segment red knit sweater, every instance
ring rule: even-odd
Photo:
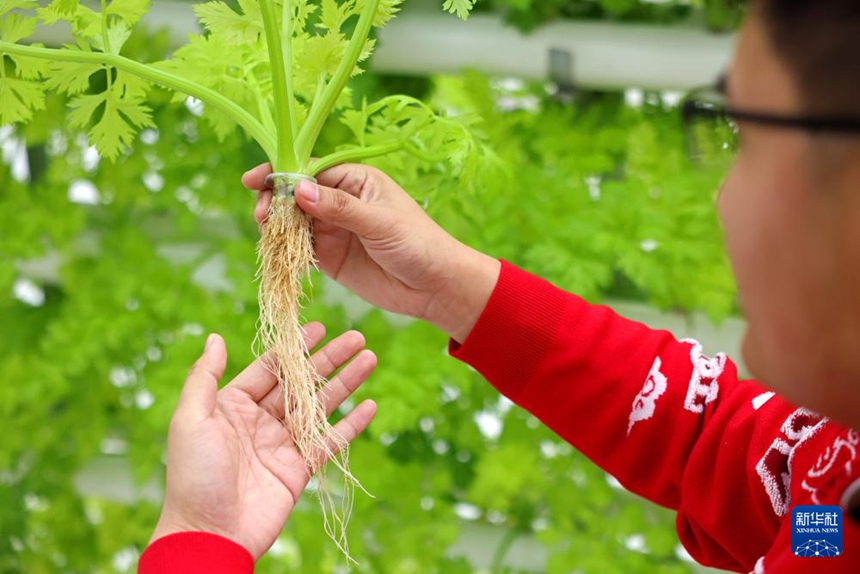
[[[682,543],[693,557],[702,564],[742,572],[793,574],[837,572],[860,573],[860,525],[845,512],[843,554],[837,558],[797,558],[792,554],[790,510],[796,505],[832,504],[844,506],[854,489],[860,488],[860,434],[787,402],[756,382],[739,379],[735,365],[723,355],[707,358],[696,341],[678,341],[671,335],[622,318],[606,307],[594,306],[508,264],[503,264],[500,280],[484,312],[464,345],[452,344],[452,354],[476,368],[507,397],[529,411],[636,494],[678,511],[677,528]],[[170,548],[165,561],[145,561],[158,547],[158,542],[142,557],[140,574],[176,572],[227,572],[209,567],[198,570],[172,568],[187,550]],[[233,555],[237,550],[227,541],[207,547],[209,555]]]

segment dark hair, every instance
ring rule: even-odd
[[[817,114],[847,114],[860,117],[860,0],[755,0],[755,9],[762,18],[773,47],[794,76],[807,111]]]

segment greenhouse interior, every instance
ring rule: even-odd
[[[349,161],[367,163],[390,175],[443,228],[466,245],[542,277],[560,288],[681,339],[694,338],[709,357],[724,351],[745,372],[740,353],[744,323],[714,204],[730,158],[727,139],[717,126],[686,126],[681,111],[687,93],[716,82],[729,64],[745,3],[725,0],[291,0],[220,2],[165,0],[0,1],[3,63],[0,120],[0,414],[0,573],[134,572],[160,515],[164,495],[168,429],[187,375],[211,333],[221,333],[230,352],[223,385],[259,356],[259,227],[253,216],[256,195],[242,186],[243,173],[282,154],[284,137],[328,167]],[[328,534],[313,479],[271,549],[256,564],[256,572],[505,573],[717,572],[697,564],[679,542],[674,512],[638,497],[526,411],[500,395],[477,370],[451,358],[446,334],[430,324],[378,309],[321,272],[314,270],[306,284],[300,319],[324,323],[328,340],[348,330],[360,330],[379,362],[369,380],[333,415],[337,420],[365,398],[378,403],[377,417],[350,447],[349,469],[358,482],[345,532],[350,556]],[[269,57],[287,58],[294,75],[291,119],[308,122],[355,44],[362,51],[309,145],[303,130],[280,130],[287,114],[249,95],[278,99],[278,74],[270,71]],[[269,7],[293,18],[293,52],[267,49],[264,31]],[[381,6],[367,44],[346,43],[365,21],[356,16],[370,3]],[[183,91],[158,81],[181,76],[202,87]],[[340,468],[328,468],[329,484],[345,480]],[[157,63],[144,78],[133,65]]]

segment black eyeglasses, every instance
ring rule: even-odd
[[[793,116],[763,113],[738,109],[729,105],[726,99],[726,81],[724,76],[715,85],[694,90],[683,100],[681,109],[682,117],[687,133],[691,156],[698,161],[706,161],[720,157],[732,157],[738,148],[738,122],[748,122],[783,129],[796,129],[814,132],[848,135],[860,135],[860,117],[831,117]]]

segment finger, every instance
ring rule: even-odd
[[[268,394],[278,393],[277,380],[272,363],[274,359],[269,353],[252,363],[227,385],[224,390],[231,389],[243,392],[256,402],[261,402]],[[306,348],[313,348],[319,344],[325,336],[325,328],[320,322],[312,322],[301,328]]]
[[[327,378],[332,375],[335,371],[354,357],[364,348],[365,342],[363,335],[356,331],[349,331],[337,337],[311,356],[310,360],[315,371],[322,377]],[[283,392],[280,388],[273,385],[265,397],[258,404],[277,418],[283,419],[285,415],[285,405]]]
[[[261,191],[267,189],[267,187],[265,183],[266,177],[272,173],[272,165],[269,163],[264,163],[250,170],[243,175],[241,179],[243,185],[248,189],[254,191]]]
[[[331,415],[351,394],[357,390],[360,386],[371,374],[377,366],[377,357],[371,350],[365,350],[360,353],[321,389],[318,394],[319,399],[324,402],[327,416]]]
[[[376,414],[378,405],[372,400],[366,400],[360,404],[345,417],[332,427],[332,438],[328,439],[328,453],[318,452],[309,454],[310,458],[305,458],[309,468],[317,470],[335,455],[348,445],[360,434],[366,429]]]
[[[180,421],[194,423],[203,421],[213,414],[215,407],[218,384],[226,368],[227,356],[226,344],[219,335],[213,334],[208,337],[203,354],[191,368],[182,390],[176,411],[175,418]]]
[[[333,224],[365,238],[374,239],[382,238],[385,234],[385,230],[390,229],[396,220],[392,212],[384,208],[364,201],[341,189],[327,187],[310,181],[300,181],[296,188],[296,200],[300,208],[313,217],[325,222]]]
[[[259,191],[257,201],[254,212],[254,217],[258,224],[263,224],[268,215],[272,200],[273,192],[269,190]]]
[[[364,348],[365,344],[364,336],[359,331],[349,331],[342,334],[330,342],[321,349],[312,355],[310,359],[314,368],[318,374],[327,378]]]
[[[377,413],[377,405],[375,401],[371,400],[365,400],[354,409],[343,419],[334,425],[333,430],[349,444],[360,434],[365,430]]]
[[[245,173],[242,177],[242,183],[248,190],[255,190],[259,192],[254,212],[254,216],[256,221],[261,224],[265,221],[271,202],[272,195],[271,191],[266,184],[266,178],[273,172],[271,163],[265,163],[254,168]]]
[[[366,189],[371,179],[378,177],[379,173],[374,169],[364,165],[352,164],[341,164],[321,172],[315,176],[319,184],[327,187],[340,189],[354,196],[359,197],[362,191]]]

